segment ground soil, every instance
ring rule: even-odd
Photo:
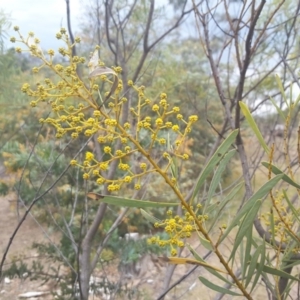
[[[21,256],[26,257],[30,260],[37,257],[38,253],[31,248],[32,242],[41,242],[47,240],[41,228],[37,224],[32,217],[29,216],[25,221],[21,227],[13,241],[8,253],[5,266],[8,267],[10,262],[15,258]],[[16,197],[13,193],[7,196],[0,198],[0,222],[1,258],[5,251],[11,237],[18,223],[18,217],[16,209]],[[0,290],[0,299],[7,300],[16,299],[19,294],[27,292],[40,290],[38,282],[32,282],[25,280],[20,280],[16,278],[7,279],[7,278],[1,283]],[[24,211],[25,210],[20,210],[21,217]]]
[[[129,279],[125,279],[128,283],[128,287],[134,288],[139,290],[139,295],[137,299],[153,300],[157,298],[162,289],[167,267],[166,263],[160,261],[150,257],[146,257],[142,262],[143,266],[140,274]],[[26,256],[29,260],[38,256],[37,251],[30,249],[33,242],[49,241],[42,229],[35,221],[32,216],[29,216],[24,223],[14,239],[8,255],[7,264],[15,257],[19,255]],[[200,275],[213,280],[212,276],[199,267],[191,276],[172,291],[165,299],[182,299],[205,300],[213,299],[216,293],[208,289],[199,282],[198,277]],[[1,198],[0,213],[0,224],[1,254],[4,252],[11,236],[16,227],[18,220],[15,203],[15,195],[12,194]],[[0,299],[7,300],[19,299],[18,296],[23,293],[37,291],[50,292],[53,287],[50,283],[43,285],[38,281],[30,281],[25,279],[13,278],[9,279],[7,278],[1,283],[0,290]],[[173,276],[172,283],[180,278],[193,266],[183,265],[178,265]],[[117,269],[117,265],[110,265],[105,271],[106,275],[112,280],[119,280],[120,274]],[[28,299],[42,299],[49,300],[54,297],[46,294],[40,297],[30,298]],[[91,296],[90,299],[96,300],[105,299],[104,297]],[[198,242],[195,238],[192,243],[196,247]],[[215,264],[215,258],[210,258],[209,261]],[[264,296],[258,296],[254,299],[265,299]],[[228,252],[228,249],[223,248],[223,253]],[[204,250],[199,252],[204,255],[207,252]],[[222,299],[231,299],[231,297],[225,297]],[[55,235],[49,238],[55,239]],[[20,214],[25,212],[21,209]],[[182,254],[187,255],[188,251]],[[243,297],[238,297],[238,298],[243,299]]]

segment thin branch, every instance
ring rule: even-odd
[[[70,9],[70,5],[69,0],[64,0],[66,1],[66,5],[67,21],[68,30],[69,34],[71,43],[73,45],[72,50],[72,55],[73,57],[76,56],[76,52],[75,41],[73,33],[71,27],[71,22]]]
[[[199,25],[198,21],[200,21],[203,27],[205,39],[205,52],[210,64],[218,94],[222,104],[223,105],[225,110],[226,116],[228,119],[232,129],[234,129],[234,124],[233,119],[230,112],[224,93],[218,70],[213,59],[212,52],[210,45],[209,32],[208,25],[206,22],[206,17],[205,15],[201,15],[199,11],[196,6],[197,5],[194,5],[194,9],[195,13],[197,28],[198,28],[199,36],[201,37],[200,25]]]
[[[155,0],[150,0],[150,7],[148,15],[148,17],[145,30],[144,32],[144,36],[143,49],[144,53],[147,53],[149,51],[148,46],[148,42],[150,29],[152,21],[154,10],[155,4]]]
[[[166,31],[150,45],[148,45],[148,40],[151,22],[152,22],[152,15],[150,10],[149,13],[147,22],[147,26],[145,32],[143,47],[144,49],[143,54],[139,61],[138,65],[132,78],[132,79],[134,83],[137,79],[141,70],[150,51],[153,48],[163,39],[174,30],[181,25],[185,16],[193,11],[193,8],[189,10],[185,11],[184,10],[186,6],[187,2],[187,0],[185,0],[181,14],[173,26],[172,26]],[[154,6],[154,0],[151,0],[151,8],[152,6],[152,1]]]
[[[105,3],[105,24],[106,36],[108,44],[109,47],[111,51],[114,55],[116,58],[117,56],[117,54],[116,49],[113,48],[112,41],[110,37],[110,33],[109,28],[111,12],[111,7],[109,4],[109,0],[106,0]],[[111,1],[111,5],[113,4],[113,1]]]

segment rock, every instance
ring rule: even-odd
[[[10,284],[11,282],[11,280],[7,277],[5,277],[4,282],[6,284]]]
[[[34,292],[29,292],[18,295],[19,300],[20,299],[23,299],[34,298],[42,296],[49,294],[49,292],[36,292],[32,291]]]
[[[151,284],[155,281],[152,279],[148,279],[147,282],[149,284]]]
[[[196,286],[196,282],[194,282],[189,288],[189,290],[191,290]]]
[[[140,239],[139,234],[138,232],[134,232],[130,233],[126,233],[125,236],[125,240],[127,241],[131,240],[136,241]]]

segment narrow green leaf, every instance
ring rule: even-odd
[[[271,236],[273,243],[275,242],[275,225],[274,216],[273,209],[271,209],[269,217],[270,224]]]
[[[294,216],[300,224],[300,220],[298,216],[299,214],[295,208],[295,207],[291,202],[289,199],[289,197],[287,195],[285,190],[283,190],[283,194],[285,199],[288,204],[288,205]]]
[[[250,293],[251,295],[251,293],[256,286],[257,283],[262,274],[265,261],[266,248],[265,247],[265,241],[263,238],[261,248],[260,262],[255,266],[257,266],[257,270],[256,275],[253,281],[252,287]]]
[[[285,268],[292,267],[296,266],[300,264],[300,260],[295,260],[295,261],[284,266]]]
[[[260,245],[253,254],[250,262],[246,279],[245,286],[246,287],[248,286],[251,281],[253,275],[257,267],[258,263],[258,259],[261,254],[262,250],[263,252],[263,247],[264,246]]]
[[[284,121],[285,121],[285,117],[283,112],[282,111],[278,106],[273,98],[270,96],[270,99],[272,103],[275,107],[278,113],[281,117],[283,120]]]
[[[244,240],[242,240],[239,245],[240,251],[239,250],[240,256],[240,263],[242,267],[242,271],[243,273],[244,261]],[[232,259],[232,263],[231,267],[233,270],[233,263],[234,263]],[[243,278],[242,279],[243,281]]]
[[[171,171],[172,175],[174,178],[178,178],[178,161],[177,157],[173,157],[172,159],[171,166]]]
[[[256,239],[252,239],[252,243],[255,248],[258,248],[258,245],[256,241],[254,240]]]
[[[293,97],[293,89],[292,91],[293,87],[293,85],[291,82],[290,87],[290,100],[289,98],[290,101],[289,106],[290,110],[292,107],[293,99],[292,101]]]
[[[175,264],[177,265],[181,264],[187,265],[185,264],[190,264],[199,266],[212,269],[218,272],[228,274],[227,272],[220,269],[206,262],[201,262],[201,261],[189,258],[179,257],[169,257],[163,256],[165,257],[159,257],[159,259],[163,261],[171,264]]]
[[[295,243],[299,244],[299,239],[294,235],[290,232],[291,231],[286,228],[284,228],[285,232],[291,237],[292,240],[293,238],[294,242],[297,242]],[[291,241],[290,242],[291,244]]]
[[[241,182],[233,188],[227,196],[223,199],[221,201],[218,206],[219,207],[217,213],[216,211],[216,216],[212,221],[212,223],[209,228],[208,232],[212,231],[211,230],[214,226],[217,221],[222,214],[222,212],[229,201],[233,199],[243,186],[244,182]]]
[[[205,214],[209,215],[216,211],[216,210],[220,203],[218,202],[212,204],[206,209]],[[204,212],[203,213],[204,215]]]
[[[278,74],[275,74],[275,78],[280,91],[283,98],[287,106],[288,108],[289,106],[285,92],[280,78]]]
[[[281,260],[281,267],[280,265],[279,269],[283,269],[287,267],[286,263],[291,263],[291,257],[293,257],[295,253],[294,254],[294,249],[299,247],[299,241],[294,238],[294,239],[289,241],[287,245],[287,249],[286,250],[283,254],[283,256]]]
[[[258,199],[262,199],[282,178],[283,176],[282,174],[274,177],[263,185],[246,203],[240,210],[228,227],[224,233],[221,238],[221,241],[225,239],[225,238],[231,231],[240,221],[241,219],[249,210]]]
[[[295,107],[297,107],[300,100],[300,93],[295,101],[294,106]]]
[[[289,280],[287,286],[283,292],[285,295],[290,295],[290,293],[294,285],[294,282],[291,280]],[[283,299],[288,299],[287,297]]]
[[[270,167],[270,162],[262,162],[262,165],[267,168],[271,167],[271,168],[272,173],[276,175],[283,174],[282,180],[283,180],[293,186],[297,188],[298,189],[300,189],[300,185],[296,183],[287,175],[277,167],[274,165],[272,163]]]
[[[262,272],[260,276],[260,280],[264,282],[267,287],[268,285],[268,287],[270,294],[270,295],[274,295],[278,294],[278,290],[274,285],[274,281],[269,279],[269,277],[267,273]],[[287,300],[286,298],[285,300]]]
[[[154,224],[154,223],[158,223],[162,221],[154,217],[144,210],[142,209],[140,209],[141,213],[145,219],[146,219],[150,222]]]
[[[123,207],[148,208],[146,207],[163,207],[174,206],[178,206],[178,203],[165,203],[161,202],[145,201],[132,199],[124,198],[113,196],[105,196],[98,194],[92,193],[88,193],[88,197],[108,204],[115,205]]]
[[[202,236],[201,235],[197,230],[198,235],[201,245],[205,247],[207,250],[212,251],[214,250],[213,247],[209,241]]]
[[[293,280],[294,281],[299,281],[300,283],[300,279],[295,277],[290,274],[278,269],[268,266],[264,265],[263,267],[263,271],[269,274],[275,275],[281,277],[282,277]]]
[[[261,206],[262,201],[260,200],[256,200],[256,201],[246,215],[241,224],[235,239],[233,247],[231,251],[231,254],[228,261],[230,261],[232,257],[233,258],[238,247],[242,241],[242,240],[249,230],[252,230],[253,223]]]
[[[223,174],[228,163],[232,157],[236,154],[236,150],[234,149],[225,154],[223,159],[221,160],[217,169],[210,184],[209,190],[207,195],[207,199],[203,210],[203,214],[207,213],[206,212],[207,205],[209,204],[216,190],[220,183],[222,174]]]
[[[244,261],[243,270],[242,278],[243,282],[246,276],[246,271],[247,271],[250,264],[251,258],[252,239],[252,234],[253,232],[252,227],[245,235],[247,240],[244,257]]]
[[[270,151],[257,125],[248,108],[246,104],[241,101],[239,101],[239,104],[242,111],[248,123],[255,134],[260,144],[263,148],[268,155]]]
[[[217,291],[219,293],[224,294],[228,294],[234,296],[242,296],[242,295],[235,292],[231,291],[227,289],[214,284],[212,282],[205,278],[201,276],[199,276],[199,280],[206,286],[212,290]]]
[[[204,168],[198,178],[190,201],[192,202],[197,194],[208,176],[223,157],[230,147],[234,142],[238,133],[238,130],[233,130],[218,148],[214,154],[210,159],[208,163]]]
[[[216,277],[218,278],[227,284],[228,284],[232,285],[233,283],[228,280],[219,273],[213,269],[211,268],[205,268],[205,269]],[[194,257],[196,259],[200,261],[201,262],[205,263],[205,260],[194,250],[190,244],[186,244],[187,247],[190,251]]]

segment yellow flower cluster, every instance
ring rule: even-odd
[[[270,212],[265,213],[261,215],[261,219],[264,221],[265,225],[269,227],[268,231],[276,237],[278,242],[287,243],[292,240],[291,239],[292,228],[294,224],[293,215],[290,211],[286,203],[284,194],[277,191],[274,197],[272,194],[273,201],[273,205],[274,209]],[[299,249],[295,250],[298,251]]]
[[[164,220],[165,221],[155,223],[154,226],[156,228],[163,228],[166,233],[168,234],[169,238],[168,240],[161,240],[159,236],[154,236],[148,239],[148,244],[156,244],[161,247],[170,246],[171,248],[171,256],[177,256],[177,247],[184,247],[184,239],[191,237],[192,233],[198,229],[195,223],[193,216],[188,212],[187,212],[185,207],[183,206],[185,213],[183,217],[177,216],[179,215],[174,216],[171,210],[167,211],[168,219]],[[197,217],[200,223],[204,223],[208,219],[208,215],[201,215],[201,208],[202,208],[201,204],[198,204],[195,210],[191,205],[190,207],[191,211],[193,211]]]
[[[197,116],[191,116],[187,122],[180,118],[183,125],[175,124],[168,120],[175,114],[175,118],[178,114],[179,108],[175,108],[169,109],[169,104],[165,93],[161,93],[159,104],[151,105],[152,101],[145,97],[144,93],[145,87],[136,87],[132,84],[133,89],[137,92],[139,100],[137,107],[131,109],[134,118],[138,119],[134,134],[130,134],[129,130],[132,128],[129,121],[122,126],[119,123],[117,119],[106,118],[102,114],[102,119],[95,119],[102,113],[98,111],[93,113],[94,118],[90,118],[85,122],[82,118],[81,122],[86,126],[90,125],[90,128],[85,129],[85,136],[87,130],[91,130],[91,134],[97,132],[100,136],[96,139],[102,145],[102,152],[108,156],[103,156],[101,163],[93,158],[93,163],[84,162],[83,165],[77,164],[77,166],[82,167],[87,175],[85,178],[92,179],[98,184],[107,184],[110,191],[118,191],[123,184],[128,184],[134,181],[135,183],[134,189],[141,189],[141,179],[144,175],[156,171],[156,165],[148,166],[145,162],[140,163],[139,168],[136,168],[136,164],[128,159],[137,152],[142,152],[144,157],[159,145],[163,148],[161,156],[167,160],[164,171],[167,172],[171,165],[173,158],[177,157],[185,160],[189,159],[189,155],[185,153],[181,154],[179,149],[187,135],[191,130],[192,124],[198,120]],[[118,169],[122,172],[118,179],[107,179],[102,171],[107,171],[111,163],[118,159]],[[167,138],[169,130],[175,132],[174,145],[171,151],[166,152],[168,143]],[[148,107],[152,108],[157,117],[154,117],[149,115],[142,118],[141,115]],[[141,130],[145,130],[151,140],[148,147],[142,146],[142,142],[146,134]],[[115,142],[119,140],[121,142],[118,149],[114,150],[114,147],[105,144]],[[176,178],[171,178],[172,185],[176,185]]]
[[[94,154],[90,152],[86,152],[85,160],[84,160],[82,165],[75,160],[70,161],[70,166],[77,166],[83,169],[84,172],[83,177],[85,179],[89,179],[94,178],[94,180],[98,185],[108,184],[108,190],[112,192],[119,191],[123,184],[130,184],[134,179],[137,183],[133,186],[137,190],[141,188],[140,180],[142,176],[154,170],[147,170],[147,163],[140,163],[139,168],[140,171],[136,170],[133,173],[131,166],[127,163],[121,162],[126,156],[131,154],[131,152],[122,152],[121,150],[117,150],[114,155],[110,152],[113,150],[109,147],[107,145],[104,149],[104,153],[110,154],[109,158],[105,161],[100,162],[95,159]],[[119,160],[118,169],[123,175],[116,179],[106,179],[103,173],[108,170],[111,163],[117,159]]]
[[[88,82],[84,82],[77,74],[78,65],[86,62],[85,57],[72,56],[72,47],[66,29],[62,28],[56,35],[57,39],[63,40],[67,46],[58,49],[58,53],[67,59],[68,65],[56,64],[52,60],[56,52],[50,48],[45,55],[40,49],[39,42],[31,32],[26,39],[19,33],[19,28],[14,28],[19,34],[19,39],[13,37],[10,41],[23,43],[31,54],[41,60],[41,65],[32,69],[35,74],[42,68],[47,67],[54,73],[57,80],[46,78],[33,89],[28,83],[24,83],[21,90],[33,99],[29,104],[35,108],[41,101],[50,107],[52,114],[48,118],[40,119],[40,123],[50,124],[56,128],[56,138],[62,138],[69,135],[72,139],[76,139],[81,135],[90,137],[96,134],[102,155],[101,157],[95,157],[93,153],[87,151],[85,159],[82,163],[72,160],[69,164],[82,168],[84,180],[94,180],[98,185],[107,184],[110,191],[118,191],[124,183],[130,185],[133,181],[135,190],[141,188],[141,177],[158,169],[158,162],[161,158],[165,158],[164,171],[166,175],[174,159],[178,158],[186,161],[189,157],[187,153],[181,153],[180,148],[187,136],[191,132],[192,126],[199,118],[195,115],[191,115],[186,121],[180,113],[179,107],[172,107],[166,93],[161,93],[158,102],[146,98],[144,86],[136,86],[132,80],[127,83],[135,92],[137,97],[137,104],[130,108],[131,115],[125,124],[121,124],[119,120],[123,107],[127,100],[121,93],[123,88],[123,82],[118,76],[122,71],[122,67],[107,68],[97,57],[98,46],[97,45],[91,59],[87,65],[89,74]],[[118,178],[112,179],[107,179],[106,174],[114,160],[118,164]],[[97,80],[104,81],[108,91],[99,91]],[[135,156],[141,157],[138,168]],[[151,155],[153,149],[156,150],[155,160]],[[171,182],[176,185],[176,178],[171,178]],[[76,38],[74,43],[79,43],[81,38]],[[149,137],[145,147],[145,136]],[[104,93],[104,99],[100,96]],[[113,80],[109,79],[112,74]]]

